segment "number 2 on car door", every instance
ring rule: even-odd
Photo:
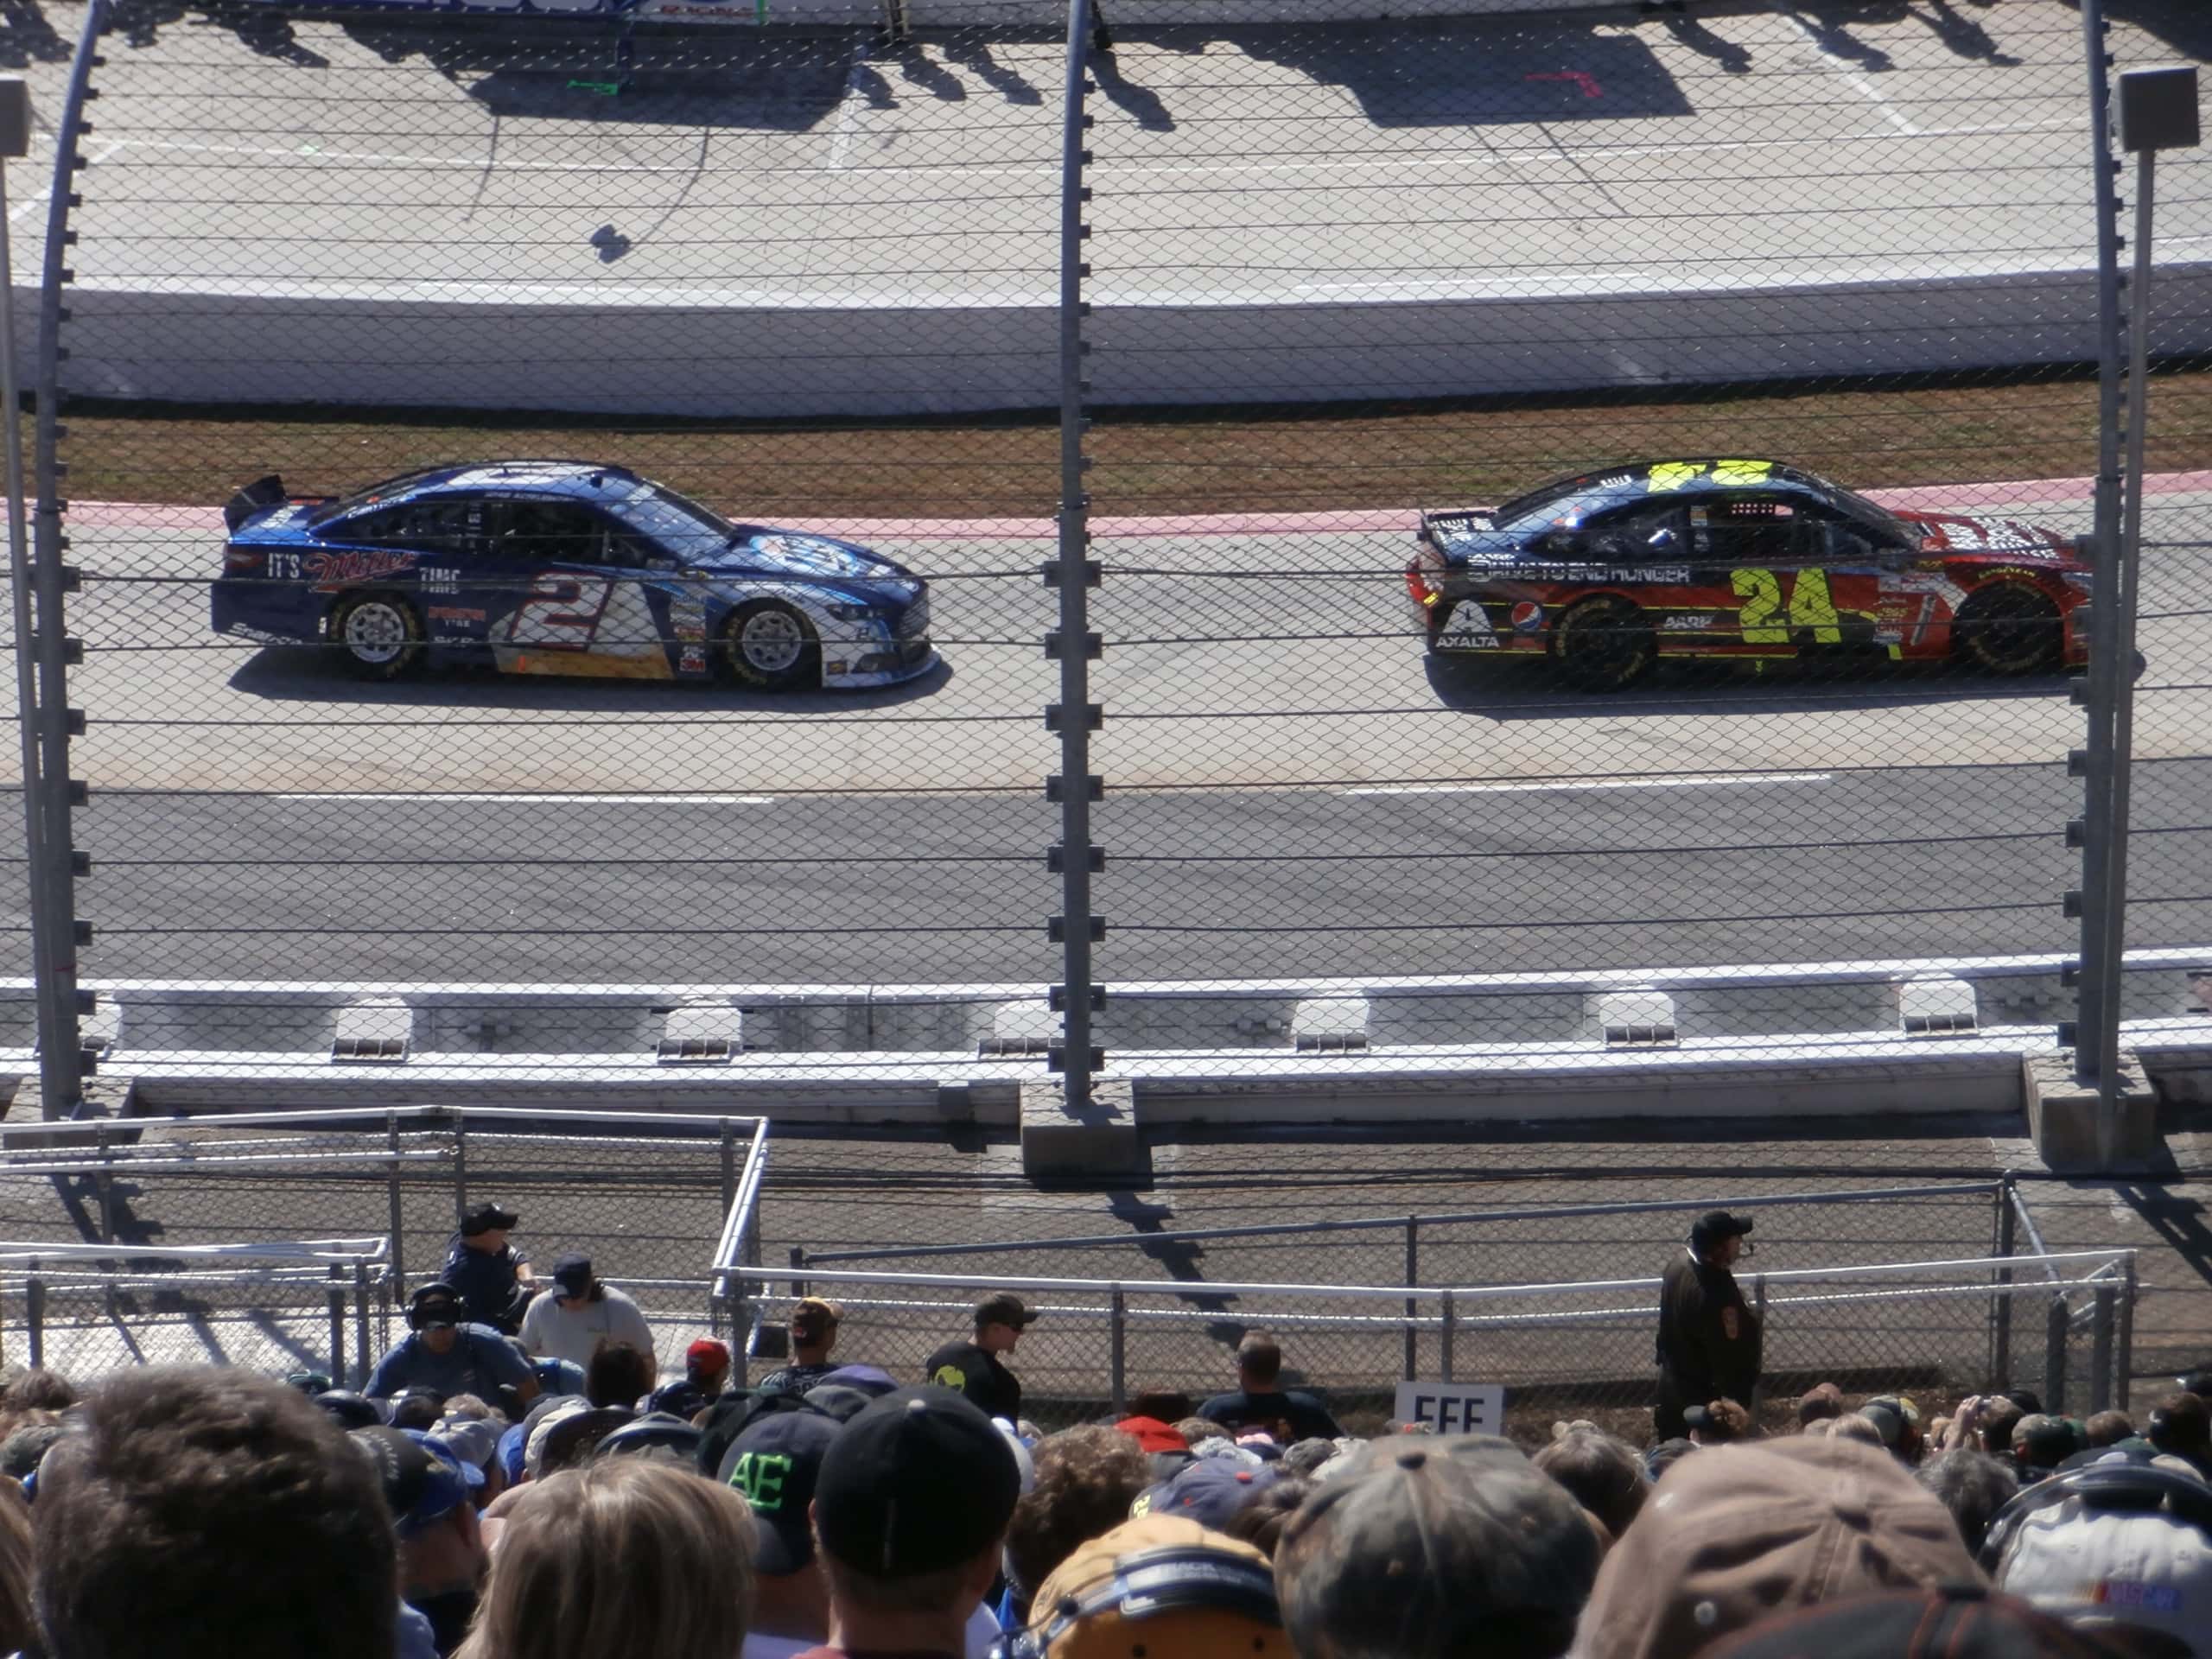
[[[1826,570],[1809,567],[1795,573],[1787,606],[1786,623],[1775,620],[1785,611],[1780,580],[1775,570],[1762,569],[1739,569],[1731,572],[1732,592],[1745,601],[1739,611],[1740,637],[1745,644],[1789,644],[1791,628],[1809,631],[1817,643],[1840,643],[1842,635]]]
[[[521,600],[508,626],[507,642],[583,651],[591,645],[607,604],[613,584],[607,580],[583,578],[550,571],[538,575]]]

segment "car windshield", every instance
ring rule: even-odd
[[[1921,544],[1920,533],[1905,524],[1885,508],[1855,493],[1821,479],[1820,485],[1827,491],[1833,504],[1841,511],[1909,548]]]
[[[613,508],[618,518],[681,561],[708,557],[727,545],[734,533],[732,526],[708,508],[655,484],[644,484]]]
[[[1594,493],[1599,474],[1583,474],[1550,480],[1501,505],[1493,513],[1493,522],[1501,527],[1538,515],[1554,516],[1557,509],[1577,496]]]

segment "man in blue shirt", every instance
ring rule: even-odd
[[[519,1403],[526,1404],[538,1395],[539,1384],[528,1361],[495,1329],[466,1321],[461,1297],[453,1286],[438,1282],[420,1287],[410,1300],[407,1317],[411,1332],[378,1360],[365,1392],[372,1398],[387,1398],[413,1387],[433,1388],[447,1397],[465,1393],[492,1399],[503,1384],[514,1388]]]
[[[495,1203],[482,1203],[467,1211],[452,1239],[441,1279],[460,1294],[471,1322],[489,1325],[507,1335],[517,1334],[524,1309],[537,1289],[526,1253],[510,1244],[507,1234],[521,1217]]]

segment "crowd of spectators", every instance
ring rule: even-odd
[[[1034,1312],[1001,1293],[909,1377],[836,1353],[842,1309],[810,1297],[787,1320],[788,1359],[751,1387],[732,1387],[732,1355],[711,1338],[690,1344],[681,1378],[662,1381],[641,1316],[581,1257],[563,1256],[544,1284],[505,1301],[498,1274],[480,1265],[410,1298],[408,1336],[378,1363],[365,1395],[304,1372],[281,1382],[235,1369],[136,1369],[78,1392],[50,1372],[14,1374],[0,1396],[0,1652],[55,1659],[1803,1659],[1810,1654],[2212,1657],[2212,1372],[2193,1373],[2138,1421],[2117,1411],[2075,1422],[2022,1392],[1971,1396],[1930,1417],[1901,1394],[1858,1399],[1826,1382],[1796,1395],[1792,1423],[1728,1398],[1681,1405],[1681,1435],[1637,1446],[1589,1421],[1560,1421],[1533,1451],[1497,1435],[1347,1434],[1319,1392],[1288,1386],[1281,1345],[1255,1332],[1235,1350],[1235,1388],[1202,1400],[1155,1389],[1110,1419],[1041,1434],[1022,1415],[1012,1358]],[[520,1291],[525,1260],[464,1230],[454,1248],[495,1262]],[[512,1333],[473,1313],[510,1313]]]

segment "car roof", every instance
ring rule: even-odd
[[[1653,473],[1669,468],[1679,469],[1667,483],[1664,493],[1688,494],[1745,488],[1778,488],[1800,490],[1826,496],[1834,487],[1817,475],[1784,463],[1749,457],[1677,457],[1630,461],[1558,475],[1517,494],[1529,497],[1563,494],[1578,490],[1593,493],[1617,490],[1622,493],[1640,494],[1649,491]],[[1731,469],[1725,478],[1718,474],[1724,463]]]
[[[626,467],[583,460],[520,459],[440,464],[403,474],[366,487],[350,500],[353,506],[388,505],[432,496],[505,487],[584,499],[626,496],[645,481]]]

